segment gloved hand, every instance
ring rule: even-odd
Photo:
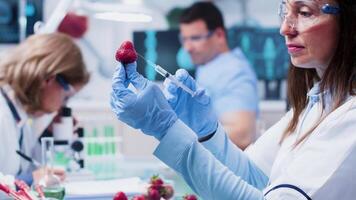
[[[165,80],[164,85],[164,89],[165,95],[169,103],[176,113],[181,120],[193,130],[197,134],[199,138],[210,134],[216,131],[218,125],[218,121],[217,117],[212,108],[211,103],[210,97],[205,94],[205,90],[199,89],[197,88],[195,80],[188,74],[188,72],[180,68],[175,74],[175,78],[194,91],[196,91],[194,97],[193,97],[188,93],[179,88],[168,79]]]
[[[136,71],[136,63],[132,63],[127,65],[126,66],[126,71],[122,64],[119,64],[113,76],[111,99],[111,105],[112,109],[120,120],[134,128],[142,130],[145,134],[153,136],[159,140],[166,134],[168,130],[175,122],[178,119],[177,116],[168,103],[159,87],[145,78]],[[127,88],[129,81],[137,90],[137,94]]]

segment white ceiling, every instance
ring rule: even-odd
[[[246,14],[246,17],[251,18],[259,24],[263,26],[278,26],[278,19],[277,14],[278,2],[281,0],[270,0],[266,1],[260,0],[210,0],[213,2],[221,9],[224,15],[227,27],[239,23],[245,17],[242,15]],[[121,5],[121,8],[127,9],[135,7],[139,7],[143,10],[145,9],[152,10],[155,14],[159,14],[163,16],[167,13],[172,9],[176,7],[186,7],[198,0],[85,0],[88,2],[98,2],[102,4],[107,3],[112,10],[115,6],[111,5]]]

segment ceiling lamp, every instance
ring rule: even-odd
[[[96,13],[92,16],[94,16],[94,18],[100,19],[113,21],[128,22],[150,22],[152,21],[152,17],[149,15],[142,13],[121,12],[116,12],[106,12]]]

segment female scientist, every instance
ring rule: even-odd
[[[34,147],[39,138],[31,131],[31,121],[35,118],[47,113],[56,112],[66,101],[70,97],[83,87],[89,81],[89,74],[85,67],[80,50],[71,38],[63,34],[55,33],[51,34],[42,34],[30,36],[28,39],[15,48],[9,54],[4,56],[0,61],[0,144],[0,173],[14,175],[19,179],[22,179],[29,183],[32,183],[32,174],[38,174],[39,168],[34,171],[34,167],[27,161],[21,158],[15,151],[18,150],[29,156],[33,156]]]
[[[354,199],[356,195],[356,131],[356,98],[355,94],[356,82],[356,6],[355,0],[282,0],[280,7],[280,14],[282,18],[281,33],[285,38],[291,60],[291,64],[288,79],[288,92],[292,108],[285,116],[258,139],[256,143],[243,152],[236,147],[227,137],[211,110],[210,101],[203,90],[197,89],[194,80],[184,71],[178,71],[175,76],[179,80],[196,91],[196,95],[192,97],[168,81],[165,88],[167,101],[158,87],[137,73],[135,62],[126,68],[127,78],[123,67],[119,66],[113,77],[112,107],[118,118],[133,127],[141,129],[145,134],[155,136],[160,142],[154,154],[160,159],[183,176],[188,184],[204,199],[234,200],[241,199],[251,199],[296,200],[300,199],[327,200],[347,200]],[[129,81],[139,90],[136,94],[127,89]]]

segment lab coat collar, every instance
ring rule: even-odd
[[[324,108],[325,109],[327,109],[328,112],[330,108],[331,109],[332,98],[331,94],[329,90],[326,90],[322,92],[320,90],[320,82],[316,82],[314,85],[307,94],[307,98],[308,96],[309,103],[314,104],[320,101],[323,101],[322,104]],[[326,108],[325,107],[327,105],[329,106]]]
[[[15,92],[10,85],[7,84],[2,86],[3,90],[5,93],[9,98],[11,102],[14,106],[19,115],[20,119],[20,120],[17,124],[18,127],[22,127],[25,125],[29,118],[27,113],[25,111],[22,105],[18,99],[16,98],[15,93]]]
[[[313,101],[314,103],[319,101],[321,96],[327,93],[325,90],[322,94],[320,91],[320,82],[316,82],[307,94],[308,97],[310,101]]]

